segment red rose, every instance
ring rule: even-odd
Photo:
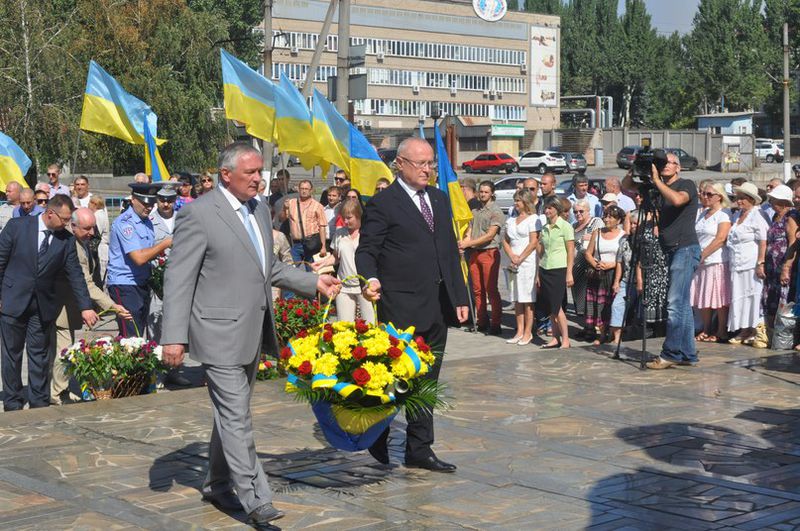
[[[305,360],[307,361],[302,362],[298,369],[299,374],[304,375],[308,375],[310,374],[312,370],[312,366],[310,362],[310,361]]]
[[[281,359],[286,360],[287,360],[292,356],[292,352],[290,348],[287,346],[281,349],[280,355]]]
[[[355,360],[360,360],[364,359],[367,355],[367,349],[362,346],[356,346],[352,351],[352,355]]]
[[[325,331],[328,331],[333,332],[333,328],[331,324],[327,323],[323,327]]]
[[[389,348],[387,353],[390,358],[395,359],[399,358],[402,354],[402,351],[398,348],[393,346]]]
[[[424,339],[420,336],[416,336],[418,337],[414,338],[418,348],[423,352],[427,352],[431,349],[430,348],[426,343]]]
[[[332,340],[333,336],[333,332],[329,330],[325,330],[325,331],[323,334],[323,340],[327,342],[333,341]]]
[[[369,325],[363,320],[362,319],[358,319],[355,323],[355,328],[358,334],[365,334],[369,329]]]
[[[273,366],[272,362],[267,360],[267,361],[264,362],[265,368],[269,369],[273,367]]]
[[[304,313],[302,308],[298,308],[295,310],[295,314],[300,317],[303,317]]]
[[[286,311],[282,312],[281,319],[283,323],[287,322],[288,316],[286,312],[284,312]]]
[[[306,338],[308,334],[308,333],[304,328],[297,333],[297,337],[300,338]]]
[[[360,368],[355,369],[352,374],[354,381],[357,385],[362,386],[366,384],[371,378],[367,370],[363,368],[359,367]]]
[[[390,342],[393,347],[397,347],[399,345],[399,341],[396,337],[392,336],[389,337]]]

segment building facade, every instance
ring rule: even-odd
[[[471,1],[377,0],[351,0],[351,45],[366,45],[366,64],[349,73],[367,75],[367,99],[354,101],[353,121],[371,138],[387,147],[408,136],[421,125],[431,127],[431,110],[437,103],[443,116],[451,116],[458,121],[460,152],[504,151],[516,156],[526,132],[558,128],[560,112],[559,89],[560,21],[558,17],[511,11],[499,22],[485,22],[475,14]],[[280,71],[299,84],[305,79],[329,3],[325,0],[275,0],[273,7],[273,33],[272,78],[277,80]],[[338,12],[325,43],[326,48],[314,77],[315,88],[327,95],[327,77],[337,75],[336,56],[338,49]]]

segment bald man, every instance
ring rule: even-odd
[[[19,195],[19,206],[15,208],[12,217],[14,218],[28,216],[35,216],[44,212],[44,208],[38,205],[35,200],[34,192],[29,188],[23,188]]]
[[[772,223],[775,212],[771,205],[769,201],[764,201],[764,203],[760,206],[760,210],[763,216],[764,216],[768,223]],[[767,193],[771,191],[777,186],[784,184],[782,179],[778,178],[772,178],[767,184],[765,188]]]
[[[59,352],[75,343],[75,331],[81,329],[83,324],[78,306],[66,277],[62,276],[55,281],[56,298],[64,303],[56,322],[55,331],[55,341],[51,341],[51,357],[52,371],[50,404],[61,405],[67,399],[69,379],[65,372],[65,367],[60,359]],[[100,266],[94,260],[88,248],[88,242],[93,235],[96,222],[93,210],[87,208],[78,208],[72,214],[68,229],[74,234],[78,260],[88,288],[90,298],[95,307],[104,310],[111,309],[124,318],[130,320],[130,313],[122,306],[114,302],[93,280],[94,269]],[[80,397],[72,395],[72,400],[80,400]]]
[[[22,187],[17,181],[11,181],[6,186],[5,195],[6,193],[6,203],[0,206],[0,231],[4,227],[9,220],[13,218],[13,213],[15,209],[19,204],[20,194]]]

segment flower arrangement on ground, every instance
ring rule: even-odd
[[[167,256],[163,252],[158,255],[152,261],[151,275],[148,282],[153,292],[159,299],[163,299],[163,291],[164,277],[168,262]]]
[[[259,363],[256,378],[261,381],[274,379],[280,376],[279,375],[277,364],[262,354]]]
[[[306,330],[314,327],[320,324],[323,320],[324,312],[318,300],[312,300],[301,298],[277,298],[274,303],[274,315],[276,326],[276,333],[281,345],[285,345],[291,338],[295,336],[302,330]]]
[[[360,320],[353,322],[340,322],[321,324],[307,330],[301,330],[281,351],[280,357],[288,373],[286,391],[295,395],[299,399],[310,403],[328,442],[338,449],[353,451],[369,448],[400,410],[404,408],[406,416],[412,417],[428,410],[447,406],[440,396],[443,387],[432,380],[424,378],[437,358],[421,337],[413,335],[414,329],[398,330],[391,324],[372,325]]]
[[[154,383],[157,373],[166,371],[161,362],[162,356],[162,347],[151,341],[138,337],[121,338],[101,337],[88,342],[82,339],[60,353],[66,368],[66,372],[80,383],[82,391],[88,390],[97,398],[105,398],[127,396],[139,394]]]

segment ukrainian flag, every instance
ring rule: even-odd
[[[25,183],[24,177],[27,173],[31,165],[31,160],[15,142],[12,138],[0,132],[0,191],[5,192],[7,184],[13,181],[23,184]]]
[[[275,137],[276,102],[278,89],[275,84],[258,73],[226,51],[221,48],[221,59],[223,78],[224,102],[226,117],[244,124],[247,132],[251,135],[268,142],[273,142]]]
[[[147,123],[152,134],[157,136],[157,116],[147,104],[126,92],[118,82],[94,61],[90,61],[80,125],[81,129],[107,135],[124,140],[130,144],[145,144],[145,123]],[[155,144],[160,145],[167,141],[156,137]]]
[[[280,78],[280,85],[277,91],[277,104],[275,112],[275,138],[280,151],[293,154],[297,156],[304,168],[309,169],[322,163],[318,154],[317,140],[313,132],[311,113],[305,100],[292,82],[281,71]]]
[[[151,176],[153,182],[167,181],[171,177],[162,159],[154,138],[150,131],[149,126],[145,123],[144,131],[145,145],[145,173]]]
[[[351,180],[351,187],[368,196],[373,194],[377,180],[382,177],[393,181],[393,175],[387,166],[383,163],[375,150],[358,129],[344,119],[327,99],[315,89],[313,97],[313,131],[319,147],[318,153],[321,159],[337,166],[347,172]]]

